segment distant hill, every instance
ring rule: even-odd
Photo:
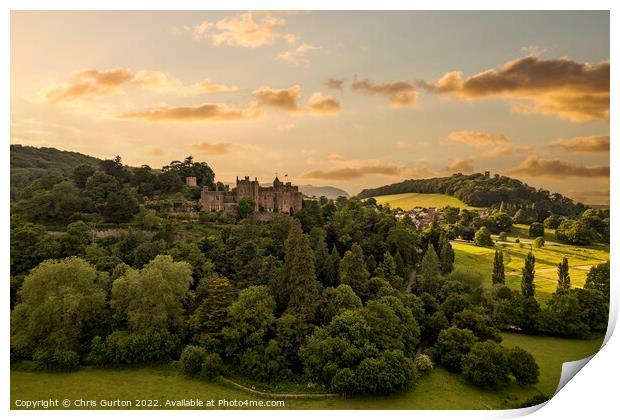
[[[339,188],[330,186],[299,185],[299,190],[305,195],[309,197],[313,197],[314,196],[319,197],[324,196],[329,199],[335,199],[341,196],[349,197],[349,194],[345,191]]]
[[[580,214],[587,207],[580,203],[575,203],[569,198],[557,193],[551,193],[547,190],[534,188],[516,179],[500,175],[490,176],[479,173],[469,175],[457,174],[447,177],[424,179],[411,179],[377,188],[363,190],[358,194],[358,198],[367,198],[387,195],[409,193],[425,193],[444,194],[455,197],[467,204],[474,207],[499,207],[502,202],[508,205],[523,206],[534,206],[538,209],[543,209],[549,212],[560,215],[573,215]]]
[[[65,177],[71,176],[75,167],[85,164],[95,167],[99,167],[100,159],[79,153],[67,151],[62,151],[54,148],[44,147],[39,148],[35,147],[12,144],[10,147],[10,167],[11,177],[10,182],[12,198],[15,190],[27,186],[34,180],[41,177],[56,174]]]

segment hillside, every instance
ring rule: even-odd
[[[339,188],[331,186],[323,186],[303,185],[299,185],[299,190],[305,195],[309,197],[319,197],[324,196],[330,199],[335,199],[342,196],[345,197],[349,197],[349,194],[345,191]]]
[[[101,160],[90,156],[75,152],[63,151],[54,148],[44,147],[39,148],[30,146],[25,146],[12,144],[10,147],[10,170],[11,176],[10,181],[11,193],[11,197],[13,197],[15,189],[22,188],[28,185],[35,179],[52,174],[57,174],[65,177],[70,176],[75,167],[85,164],[98,167]]]
[[[388,195],[408,193],[423,193],[444,194],[455,197],[467,204],[474,207],[499,207],[502,202],[508,205],[525,206],[531,206],[533,202],[539,208],[558,215],[576,215],[584,211],[586,207],[580,203],[575,203],[569,198],[557,193],[551,193],[547,190],[533,188],[519,180],[497,174],[493,177],[478,173],[470,175],[455,174],[451,176],[426,179],[411,179],[377,188],[363,190],[358,194],[359,198],[367,198]]]
[[[377,203],[383,205],[388,204],[393,209],[400,208],[406,211],[410,210],[416,207],[431,208],[442,208],[448,206],[461,208],[472,209],[473,207],[466,204],[457,198],[443,194],[421,193],[406,193],[402,194],[387,195],[374,197],[377,201]]]

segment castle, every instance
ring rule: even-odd
[[[252,182],[247,175],[242,181],[237,176],[236,183],[236,187],[231,190],[227,185],[222,191],[217,188],[213,191],[210,191],[207,186],[203,187],[200,200],[201,210],[207,212],[233,210],[241,199],[246,197],[252,199],[255,203],[255,211],[278,212],[293,214],[302,209],[302,193],[298,191],[298,186],[294,186],[289,182],[283,183],[276,177],[273,182],[273,186],[267,187],[262,187],[256,177]]]

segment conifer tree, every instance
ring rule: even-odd
[[[284,244],[285,250],[285,260],[282,275],[279,283],[278,292],[281,308],[287,312],[296,314],[305,319],[311,320],[314,316],[320,298],[319,291],[319,285],[316,279],[314,257],[308,236],[303,233],[299,221],[295,221],[291,226],[288,237]]]
[[[426,292],[432,295],[436,295],[439,290],[440,285],[439,281],[441,276],[439,265],[439,259],[432,244],[429,243],[427,250],[421,262],[419,270],[417,274],[416,289],[418,293],[422,293]]]
[[[558,265],[558,279],[557,290],[566,290],[570,289],[571,285],[569,270],[568,260],[565,256],[562,261]]]
[[[455,255],[451,245],[443,229],[440,238],[440,270],[442,275],[446,275],[450,273],[453,269],[454,265]]]
[[[505,273],[503,259],[503,250],[496,250],[495,252],[493,268],[492,281],[493,284],[505,284]]]
[[[369,279],[369,274],[366,268],[362,249],[360,245],[355,243],[350,250],[346,252],[340,263],[339,278],[340,276],[340,283],[349,285],[358,296],[363,299],[367,295]]]
[[[365,264],[370,276],[371,277],[375,275],[375,271],[377,270],[377,264],[375,259],[373,255],[370,255],[366,260]]]
[[[403,278],[398,275],[396,263],[394,259],[388,251],[386,251],[382,262],[380,266],[383,276],[390,284],[394,289],[401,290],[403,287]]]
[[[404,278],[407,278],[409,273],[408,272],[408,268],[404,261],[404,260],[399,251],[397,251],[393,258],[396,265],[396,271],[398,275]]]
[[[533,253],[529,252],[525,260],[525,264],[522,270],[522,276],[521,287],[523,296],[528,297],[533,297],[535,292],[534,278],[535,274],[535,257]]]
[[[337,249],[335,245],[334,245],[325,262],[325,277],[323,280],[323,287],[336,287],[339,283],[339,273],[340,263],[341,259]]]
[[[235,290],[227,278],[215,278],[208,283],[207,288],[207,296],[187,321],[194,334],[209,333],[219,333],[226,324],[227,312],[229,307],[233,302],[235,298]]]

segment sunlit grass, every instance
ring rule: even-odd
[[[474,209],[474,207],[469,206],[457,198],[447,195],[441,194],[407,193],[400,194],[386,195],[374,197],[377,201],[377,203],[382,205],[389,204],[392,209],[399,208],[407,211],[416,207],[431,208],[441,208],[447,206],[470,209]]]

